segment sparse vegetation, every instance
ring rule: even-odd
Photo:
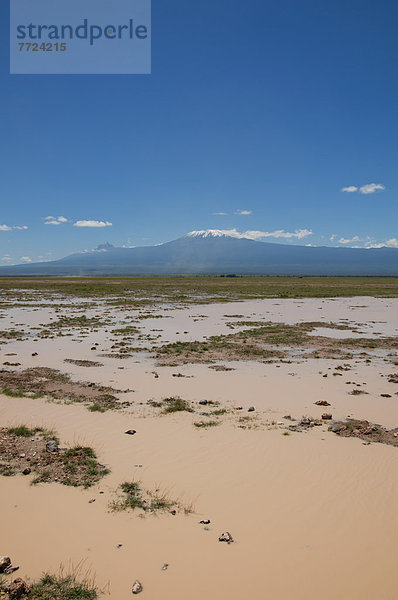
[[[131,510],[140,509],[147,513],[174,511],[179,512],[183,512],[186,514],[193,512],[193,507],[189,504],[183,504],[177,499],[173,499],[168,490],[163,490],[157,487],[152,490],[145,490],[142,486],[140,481],[123,482],[119,487],[119,491],[124,495],[110,503],[110,509],[115,512],[126,510]]]
[[[162,400],[163,412],[165,414],[173,413],[178,412],[190,412],[190,413],[194,412],[193,409],[188,401],[184,400],[179,397],[170,397]]]
[[[91,447],[77,446],[67,449],[58,448],[59,441],[56,432],[39,427],[30,428],[25,425],[19,425],[14,427],[0,429],[0,475],[10,476],[22,473],[26,475],[33,474],[32,484],[57,482],[69,486],[81,486],[86,488],[92,486],[109,473],[109,469],[98,462],[95,451]],[[52,448],[47,448],[47,442],[51,442]]]

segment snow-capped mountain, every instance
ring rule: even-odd
[[[56,261],[26,264],[0,268],[0,276],[24,275],[28,276],[71,275],[188,275],[208,274],[287,275],[398,275],[398,249],[391,248],[363,249],[324,247],[311,247],[300,245],[280,244],[257,241],[247,238],[257,232],[240,233],[235,230],[210,230],[191,231],[177,240],[154,246],[129,248],[114,247],[109,244],[102,244],[93,251],[77,253]]]
[[[235,238],[242,237],[234,230],[227,230],[207,229],[209,230],[204,230],[192,231],[187,233],[185,237],[202,238],[210,238],[231,237]]]

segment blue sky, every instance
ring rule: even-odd
[[[264,241],[321,245],[368,246],[386,244],[398,247],[397,117],[398,95],[398,3],[394,0],[244,0],[202,0],[198,3],[176,0],[152,2],[152,75],[9,76],[8,2],[0,2],[0,199],[0,264],[52,259],[108,241],[116,245],[148,245],[174,239],[194,229],[234,230]],[[356,191],[341,191],[355,186]]]

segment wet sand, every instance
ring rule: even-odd
[[[28,335],[24,341],[9,341],[1,347],[1,359],[21,362],[21,367],[42,366],[60,369],[78,379],[134,391],[121,396],[133,403],[130,409],[91,414],[83,405],[50,403],[43,399],[0,397],[0,425],[10,426],[22,423],[56,429],[63,443],[91,445],[112,472],[96,486],[86,491],[54,484],[29,485],[28,477],[0,477],[1,551],[21,566],[18,576],[36,578],[43,570],[56,571],[61,564],[84,562],[95,573],[99,587],[108,587],[110,600],[131,598],[131,586],[136,578],[144,584],[143,598],[182,600],[186,598],[250,599],[372,599],[393,600],[398,584],[395,550],[397,533],[398,449],[380,444],[364,445],[360,439],[341,438],[328,431],[328,422],[303,432],[289,432],[288,414],[299,420],[305,415],[319,418],[326,409],[335,419],[362,418],[389,428],[397,426],[398,385],[388,382],[388,374],[398,372],[396,352],[374,350],[370,362],[356,357],[346,361],[311,359],[282,363],[264,364],[252,361],[232,363],[233,371],[214,371],[206,365],[159,367],[146,353],[137,353],[125,360],[98,356],[108,349],[108,334],[101,329],[76,342],[76,336],[34,340],[27,325],[48,322],[53,313],[14,308],[0,321],[2,330],[11,325],[10,313]],[[203,306],[157,313],[171,318],[142,320],[143,333],[162,328],[160,343],[182,339],[200,340],[209,335],[232,333],[227,324],[242,315],[247,319],[292,323],[313,320],[339,321],[346,318],[366,336],[398,334],[398,301],[394,299],[357,298],[335,300],[266,300]],[[147,488],[157,484],[196,508],[192,515],[113,513],[107,508],[120,482],[139,478]],[[149,399],[158,400],[175,394],[195,404],[195,414],[183,413],[163,415],[146,404]],[[197,404],[202,398],[215,401],[228,410],[217,427],[198,429],[193,425],[203,407]],[[102,361],[104,367],[85,367],[63,362],[65,358]],[[229,530],[236,542],[229,545],[218,542],[219,534]],[[113,319],[115,328],[124,315],[115,309]],[[320,399],[329,401],[327,409],[313,404]],[[342,362],[350,365],[349,371],[335,371]],[[211,519],[208,531],[198,522],[202,519]],[[369,394],[349,395],[354,388],[365,390]],[[123,433],[132,427],[138,432],[132,437]],[[179,372],[192,378],[172,377]],[[98,351],[89,349],[98,342]]]

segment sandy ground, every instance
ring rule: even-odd
[[[370,362],[357,358],[345,362],[351,369],[333,376],[342,360],[298,360],[290,364],[232,363],[233,371],[213,371],[206,364],[159,368],[148,355],[140,352],[125,360],[100,357],[109,347],[109,335],[103,328],[80,339],[77,331],[71,336],[34,341],[35,333],[28,328],[57,318],[51,309],[36,310],[32,307],[3,310],[0,328],[16,327],[25,331],[24,341],[11,341],[1,346],[0,360],[22,363],[20,367],[43,366],[60,369],[74,378],[135,391],[122,395],[133,403],[130,410],[91,413],[79,404],[61,405],[43,399],[0,397],[0,425],[43,426],[57,430],[63,442],[90,445],[112,472],[97,486],[86,491],[54,484],[29,485],[29,478],[18,476],[0,479],[0,554],[11,555],[21,577],[36,578],[43,571],[81,562],[95,574],[99,586],[107,589],[111,600],[131,598],[131,585],[137,577],[145,587],[142,596],[149,600],[224,599],[282,600],[395,599],[398,582],[396,543],[398,532],[398,449],[380,444],[365,445],[358,439],[339,437],[328,431],[328,423],[300,433],[288,432],[286,414],[298,419],[305,415],[319,418],[326,408],[314,405],[317,400],[327,400],[334,419],[358,418],[395,428],[398,423],[398,385],[388,382],[388,374],[398,372],[393,352],[374,351]],[[179,311],[155,310],[166,317],[139,322],[145,335],[158,328],[159,342],[202,339],[208,335],[232,333],[227,325],[239,314],[248,319],[291,323],[317,320],[350,322],[363,336],[398,335],[398,299],[355,298],[334,300],[266,300],[193,307]],[[173,496],[194,504],[195,512],[190,515],[111,513],[107,507],[121,481],[140,479],[146,487],[158,486],[168,489]],[[157,400],[174,394],[195,403],[203,399],[217,401],[230,411],[220,419],[221,425],[208,429],[195,429],[198,414],[159,415],[146,405],[149,399]],[[83,367],[63,362],[65,358],[102,361],[103,367]],[[229,530],[236,542],[229,545],[218,542],[219,534]],[[116,308],[110,317],[116,327],[125,315]],[[322,335],[347,335],[347,331],[324,330]],[[202,518],[212,520],[207,531],[199,522]],[[369,393],[353,396],[348,393],[356,388]],[[138,432],[132,437],[123,433],[132,427]],[[246,413],[249,406],[255,406],[255,413]],[[238,421],[250,415],[254,421]],[[175,378],[177,372],[191,377]]]

